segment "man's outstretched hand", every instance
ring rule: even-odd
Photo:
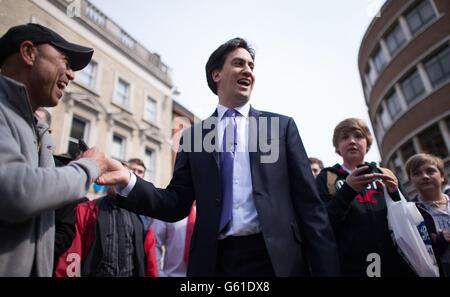
[[[108,167],[105,173],[98,177],[96,183],[100,185],[110,185],[108,186],[116,185],[124,187],[128,185],[130,177],[130,170],[126,167],[120,162],[116,160],[109,158],[108,161]]]

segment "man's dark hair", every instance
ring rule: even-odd
[[[243,48],[249,52],[253,60],[255,59],[255,54],[254,49],[249,46],[246,40],[238,37],[230,40],[220,46],[213,52],[209,58],[205,68],[206,72],[207,82],[209,87],[213,93],[217,95],[217,86],[212,77],[212,73],[214,70],[218,70],[222,69],[228,54],[238,48]]]

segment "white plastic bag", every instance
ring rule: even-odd
[[[439,277],[439,270],[432,247],[430,237],[427,230],[422,216],[413,202],[407,202],[399,190],[401,201],[393,201],[385,187],[384,188],[384,194],[386,201],[388,213],[387,217],[391,235],[401,254],[418,275],[422,277]]]

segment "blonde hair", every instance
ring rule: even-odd
[[[355,131],[359,131],[367,141],[367,154],[373,142],[373,137],[366,123],[362,119],[354,118],[347,118],[339,123],[334,129],[333,138],[333,145],[337,150],[338,144],[343,135],[347,133]]]
[[[407,160],[405,167],[408,177],[411,181],[411,175],[413,171],[417,170],[424,165],[432,165],[436,166],[439,171],[441,175],[444,179],[443,184],[446,184],[448,181],[444,168],[444,163],[442,159],[433,155],[424,153],[420,153],[412,156]]]

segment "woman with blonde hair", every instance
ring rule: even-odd
[[[409,158],[406,164],[406,171],[409,179],[418,192],[417,196],[414,200],[425,221],[425,224],[432,240],[433,250],[436,256],[440,269],[441,275],[445,274],[442,263],[443,256],[447,248],[450,241],[450,212],[449,197],[442,192],[443,187],[447,182],[447,177],[444,170],[444,164],[442,159],[430,154],[420,153]]]
[[[391,238],[388,227],[386,203],[384,193],[383,182],[392,197],[399,199],[397,178],[388,170],[377,167],[375,163],[364,162],[365,155],[369,151],[373,138],[368,127],[362,119],[350,118],[339,123],[334,130],[333,143],[336,153],[342,157],[344,163],[323,169],[316,180],[320,195],[327,207],[330,220],[334,230],[339,254],[342,274],[346,276],[414,276],[414,273],[397,251]],[[370,272],[372,266],[369,260],[374,255],[378,255],[380,271]]]

